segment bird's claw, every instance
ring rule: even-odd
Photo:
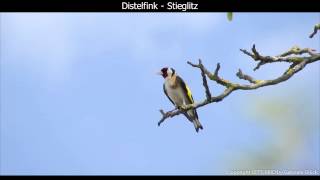
[[[185,110],[187,106],[183,105],[179,105],[181,106],[176,106],[177,109],[181,110]]]
[[[183,110],[184,106],[182,105],[180,105],[175,107],[179,110]]]

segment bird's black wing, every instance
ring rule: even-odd
[[[185,83],[181,77],[177,76],[176,77],[176,82],[181,88],[182,86],[182,89],[184,93],[185,94],[186,94],[188,98],[187,98],[189,102],[186,103],[191,104],[194,102],[194,101],[190,90]]]
[[[176,83],[178,83],[182,88],[182,89],[187,96],[188,98],[188,102],[189,100],[188,104],[190,104],[194,103],[193,97],[190,90],[181,77],[177,76],[176,77]],[[196,118],[198,119],[198,115],[196,109],[194,109],[194,113]]]
[[[163,84],[163,90],[165,94],[172,103],[174,106],[175,104],[171,98],[169,97],[165,87],[165,84]]]

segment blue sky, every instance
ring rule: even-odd
[[[230,80],[245,83],[235,77],[238,68],[260,79],[274,78],[282,74],[288,64],[272,64],[264,66],[254,73],[255,62],[238,50],[242,48],[250,49],[253,43],[263,55],[278,55],[295,45],[314,48],[319,51],[319,35],[312,39],[308,38],[314,25],[320,21],[320,13],[234,13],[234,18],[232,22],[227,21],[226,13],[16,13],[0,13],[1,42],[0,61],[1,65],[0,174],[184,174],[222,174],[229,173],[233,170],[250,168],[295,169],[320,169],[319,109],[320,103],[320,66],[318,62],[309,65],[291,79],[281,84],[252,91],[236,91],[221,102],[209,105],[198,110],[200,120],[205,129],[197,134],[191,124],[182,116],[169,119],[158,128],[157,123],[161,117],[158,109],[169,110],[173,107],[162,91],[163,79],[154,74],[166,65],[175,68],[192,90],[194,99],[199,101],[205,98],[199,71],[189,66],[186,61],[190,60],[195,62],[200,58],[207,67],[213,70],[217,62],[221,63],[220,76]],[[224,88],[210,81],[210,87],[215,95],[220,93]]]

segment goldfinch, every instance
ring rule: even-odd
[[[186,105],[194,103],[194,101],[190,90],[181,77],[177,75],[174,69],[172,68],[165,67],[161,69],[161,71],[157,74],[161,75],[164,79],[163,89],[165,94],[168,98],[175,106],[179,108],[183,106],[184,105]],[[196,109],[192,109],[194,110],[190,110],[185,113],[184,114],[188,120],[192,122],[194,125],[196,132],[203,128],[198,118],[198,115]]]

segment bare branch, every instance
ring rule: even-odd
[[[213,74],[203,65],[200,59],[198,64],[194,64],[188,61],[187,63],[193,67],[200,69],[205,90],[206,94],[206,99],[201,102],[187,105],[179,109],[176,108],[172,110],[165,113],[163,110],[160,110],[162,117],[158,124],[159,125],[167,119],[178,115],[184,113],[188,110],[192,109],[196,109],[211,103],[221,101],[230,94],[234,91],[239,90],[251,90],[260,88],[265,86],[274,85],[285,81],[304,68],[307,64],[315,62],[320,60],[320,54],[315,52],[315,50],[308,48],[302,49],[296,46],[292,48],[288,51],[278,56],[262,56],[256,49],[254,44],[250,52],[244,49],[240,49],[243,53],[251,57],[254,61],[258,61],[257,67],[253,69],[256,70],[261,66],[268,63],[282,62],[286,62],[291,64],[287,70],[280,76],[274,79],[268,80],[257,80],[250,76],[243,73],[240,68],[236,75],[238,78],[249,81],[251,84],[240,84],[229,81],[222,78],[218,75],[220,68],[220,64],[218,63],[215,70]],[[220,95],[216,96],[211,96],[211,95],[207,82],[205,75],[211,80],[225,87],[225,89]],[[309,56],[300,56],[303,54],[307,54]]]
[[[256,70],[260,68],[260,66],[264,65],[268,63],[280,62],[299,63],[311,57],[317,56],[320,54],[314,53],[315,51],[314,49],[306,48],[302,49],[297,46],[295,46],[288,51],[285,52],[278,56],[263,56],[259,54],[255,47],[255,45],[253,45],[252,52],[254,53],[251,53],[246,50],[240,49],[243,53],[251,57],[256,61],[260,61],[259,62],[255,68],[253,69]],[[310,57],[290,56],[288,55],[299,55],[306,54],[306,53],[310,55]]]
[[[260,81],[256,80],[252,77],[248,75],[242,73],[241,69],[240,68],[236,74],[236,76],[237,76],[241,79],[249,81],[249,82],[254,84],[259,82]]]
[[[171,117],[175,116],[172,114],[176,109],[177,111],[177,108],[174,109],[170,111],[166,112],[165,112],[161,109],[159,110],[163,117],[161,119],[158,123],[158,126],[160,126],[162,122],[164,122],[165,119]]]
[[[210,100],[211,96],[211,93],[208,85],[207,82],[206,76],[204,70],[203,72],[203,68],[199,68],[201,69],[201,74],[203,82],[203,86],[204,86],[207,99],[208,100]],[[188,61],[187,63],[194,67],[196,67],[203,66],[200,58],[199,61],[199,65],[192,64],[192,63]]]
[[[312,56],[316,50],[315,49],[307,48],[302,49],[297,46],[292,47],[289,51],[288,51],[278,56],[283,57],[285,57],[291,55],[300,55],[306,53],[307,53]]]
[[[168,118],[170,117],[171,118],[175,116],[179,115],[191,109],[196,109],[198,108],[214,102],[218,102],[220,101],[230,94],[234,89],[231,87],[226,89],[225,88],[224,92],[219,95],[220,96],[213,97],[212,96],[210,100],[205,99],[205,100],[199,103],[190,104],[186,106],[182,109],[176,109],[169,111],[165,113],[163,111],[161,112],[163,116],[159,122],[158,123],[158,127],[162,123]]]
[[[320,22],[318,25],[317,23],[314,27],[314,31],[310,34],[309,38],[313,38],[314,36],[318,31],[319,29],[320,31]]]

